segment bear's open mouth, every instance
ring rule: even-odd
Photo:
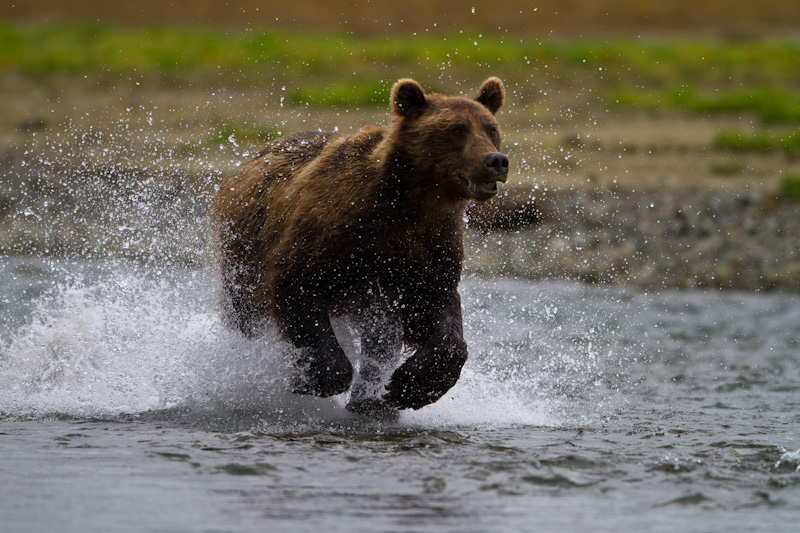
[[[483,194],[487,194],[492,195],[498,192],[497,182],[479,183],[469,180],[469,189],[474,193]]]

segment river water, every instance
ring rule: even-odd
[[[215,310],[215,278],[206,271],[112,263],[75,263],[4,257],[0,263],[0,531],[616,531],[796,531],[800,522],[800,299],[797,295],[702,292],[642,292],[561,282],[467,279],[462,284],[466,338],[472,354],[457,386],[438,403],[414,412],[404,412],[396,422],[377,422],[346,413],[342,397],[324,400],[287,394],[285,349],[272,333],[252,341],[224,329]]]

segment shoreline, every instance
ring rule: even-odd
[[[470,227],[466,234],[465,275],[516,276],[532,279],[579,280],[588,283],[625,285],[650,290],[685,288],[800,291],[800,206],[779,195],[781,175],[798,164],[794,154],[720,152],[709,147],[719,128],[745,128],[750,117],[700,117],[677,114],[604,113],[586,109],[583,114],[535,118],[542,106],[512,103],[503,121],[508,155],[515,162],[514,177],[498,197],[469,211]],[[0,256],[34,255],[91,259],[109,257],[153,264],[207,265],[213,260],[204,226],[206,205],[215,185],[260,149],[260,141],[211,142],[211,132],[228,123],[280,124],[284,132],[337,127],[344,131],[388,120],[384,109],[372,109],[346,113],[276,106],[266,90],[235,94],[221,90],[147,90],[137,97],[122,90],[91,89],[84,82],[59,81],[59,97],[50,101],[34,90],[16,102],[11,129],[0,132]],[[715,165],[735,165],[734,175],[716,173]],[[36,85],[7,86],[3,94],[21,94],[16,90]]]
[[[618,284],[647,290],[707,288],[755,291],[800,291],[800,207],[764,190],[731,189],[713,190],[694,189],[642,192],[620,189],[555,190],[540,200],[542,216],[539,222],[505,230],[471,231],[467,234],[466,272],[479,275],[498,275],[540,279],[570,279],[596,284]]]
[[[551,188],[544,192],[518,186],[468,212],[465,239],[465,275],[518,277],[527,279],[574,280],[592,284],[613,284],[648,290],[705,288],[762,291],[800,292],[800,205],[780,197],[768,187],[684,188],[669,187],[636,191],[623,187]],[[213,261],[205,222],[208,199],[225,171],[218,171],[204,180],[187,172],[170,174],[166,180],[156,169],[73,168],[39,165],[4,167],[3,176],[17,176],[16,186],[7,179],[0,191],[0,256],[50,256],[88,259],[111,258],[154,264],[180,264],[199,268]]]

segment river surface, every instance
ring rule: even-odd
[[[466,279],[462,284],[465,330],[471,356],[456,387],[438,403],[400,416],[396,422],[379,422],[349,414],[343,408],[346,398],[314,399],[288,394],[286,350],[272,333],[251,341],[225,329],[216,313],[214,277],[204,270],[1,258],[0,263],[0,531],[414,531],[493,532],[544,531],[795,532],[800,524],[800,299],[799,295],[704,292],[643,292],[558,282]]]

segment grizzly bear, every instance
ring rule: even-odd
[[[467,357],[458,287],[462,269],[464,213],[470,201],[491,199],[508,176],[509,160],[501,151],[500,129],[494,115],[504,102],[505,90],[499,78],[488,78],[475,98],[426,94],[418,83],[410,79],[399,80],[391,89],[392,122],[388,128],[366,127],[351,135],[320,132],[302,132],[273,141],[235,175],[222,184],[213,201],[212,217],[219,245],[223,281],[225,314],[230,324],[251,336],[270,318],[284,338],[296,348],[296,374],[293,378],[293,392],[326,397],[352,390],[347,408],[353,412],[372,413],[422,407],[438,400],[457,382]],[[362,358],[354,384],[354,368],[338,341],[330,318],[345,315],[360,333]]]

